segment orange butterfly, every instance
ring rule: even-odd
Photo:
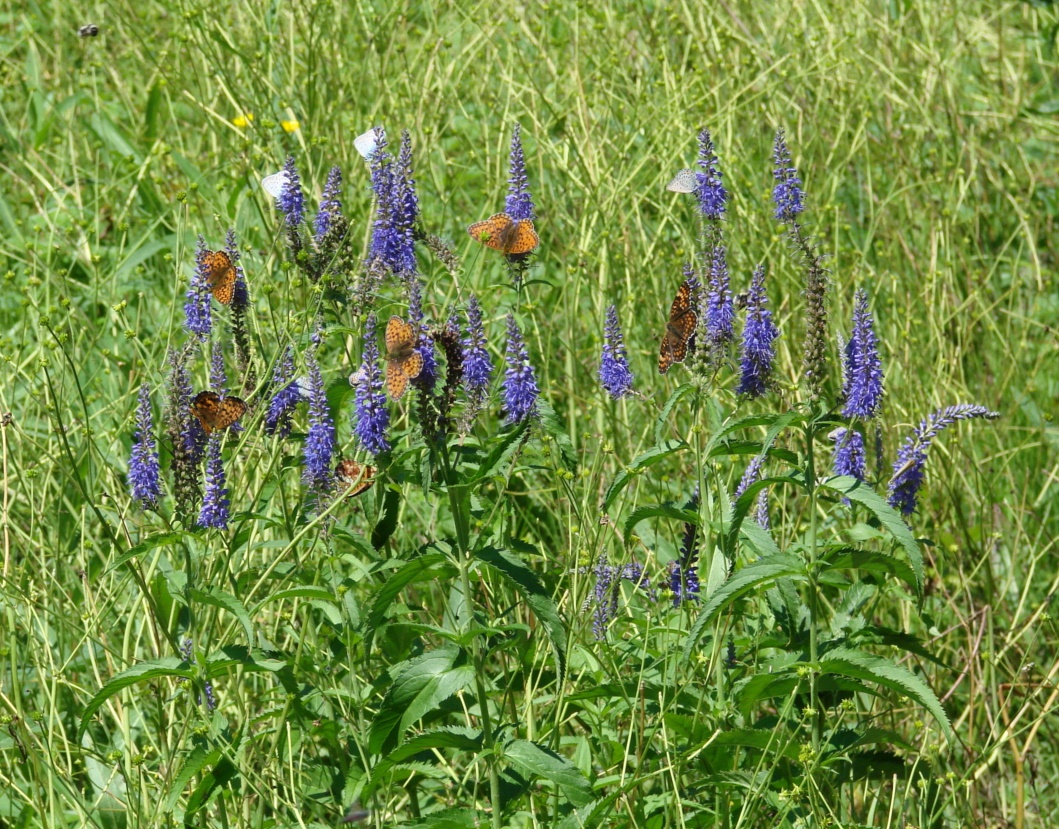
[[[234,298],[237,276],[235,268],[228,254],[223,251],[206,251],[203,257],[203,263],[206,269],[206,277],[213,296],[223,305],[230,305]]]
[[[247,402],[237,397],[222,397],[213,391],[207,390],[197,394],[190,405],[190,411],[198,420],[207,436],[213,431],[227,428],[237,422],[248,409]]]
[[[672,304],[669,318],[661,344],[658,367],[661,374],[665,374],[674,363],[683,362],[687,354],[690,340],[694,333],[697,321],[697,316],[694,309],[694,295],[692,279],[687,279],[680,287]]]
[[[488,247],[502,252],[507,255],[529,254],[539,245],[539,238],[530,219],[514,220],[506,213],[498,213],[485,220],[472,224],[468,229],[469,234],[475,239]]]
[[[395,315],[388,320],[385,336],[387,367],[386,378],[387,388],[392,399],[397,400],[402,397],[407,387],[408,381],[419,376],[423,366],[423,355],[415,349],[418,337],[412,324]]]
[[[350,459],[343,459],[336,465],[335,474],[340,484],[349,488],[346,496],[351,497],[357,496],[373,486],[377,470],[373,467],[360,464]]]

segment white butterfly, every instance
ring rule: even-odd
[[[280,172],[267,176],[261,180],[261,185],[264,190],[275,199],[280,198],[288,183],[288,176],[286,172],[281,170]]]
[[[693,193],[697,191],[699,186],[698,181],[698,174],[693,169],[682,169],[676,175],[667,185],[666,189],[673,192],[682,193]]]
[[[373,128],[354,139],[354,145],[356,149],[365,159],[370,161],[371,157],[378,148],[378,138],[376,130],[382,128]]]

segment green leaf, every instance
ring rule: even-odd
[[[319,601],[337,604],[337,599],[334,593],[330,589],[316,585],[302,585],[281,590],[267,597],[255,607],[255,614],[259,612],[264,606],[272,602],[290,599],[301,599]]]
[[[726,558],[733,562],[736,558],[739,537],[745,520],[750,510],[756,503],[759,492],[775,484],[801,483],[797,478],[785,476],[783,477],[772,477],[761,479],[750,485],[736,501],[729,517],[730,523],[722,539],[722,549]]]
[[[410,584],[422,581],[430,581],[452,577],[457,573],[442,553],[428,553],[420,556],[403,565],[399,570],[391,575],[377,593],[366,622],[366,647],[370,650],[372,637],[385,620],[388,608],[399,593]]]
[[[396,528],[399,509],[399,492],[394,489],[386,489],[383,498],[382,513],[372,532],[371,542],[374,549],[379,550],[388,542]]]
[[[190,818],[208,803],[211,798],[222,788],[238,775],[238,770],[228,758],[221,757],[198,785],[189,798],[184,817],[185,826]]]
[[[593,799],[593,792],[591,784],[577,768],[567,759],[546,748],[528,740],[516,739],[504,746],[504,758],[513,766],[530,776],[543,778],[555,784],[569,801],[578,807],[588,805]]]
[[[680,508],[670,504],[649,504],[636,509],[629,515],[624,525],[624,534],[628,537],[639,522],[648,518],[655,517],[669,518],[684,523],[690,523],[696,526],[700,525],[700,518],[697,511]]]
[[[473,668],[468,665],[455,665],[462,652],[458,647],[447,645],[407,660],[394,668],[399,671],[372,724],[369,739],[369,752],[381,753],[395,731],[398,741],[407,727],[457,691],[473,683]]]
[[[422,752],[441,749],[449,749],[477,754],[482,750],[484,744],[480,731],[460,726],[451,726],[421,733],[413,736],[388,754],[372,769],[370,781],[364,786],[363,796],[369,796],[378,786],[387,784],[390,769],[414,757]]]
[[[537,407],[540,421],[546,434],[550,435],[554,440],[559,450],[561,460],[565,469],[572,473],[577,471],[577,455],[570,438],[563,424],[548,401],[542,396],[537,399]]]
[[[491,825],[488,816],[470,809],[453,807],[430,815],[415,823],[401,825],[400,829],[477,829]]]
[[[180,677],[189,679],[194,677],[195,673],[192,669],[183,666],[188,664],[178,657],[165,657],[139,663],[112,677],[90,700],[82,713],[76,740],[79,744],[91,718],[105,703],[108,699],[124,689],[139,682],[166,676]]]
[[[494,444],[486,458],[479,466],[477,472],[473,475],[472,483],[476,484],[500,473],[501,468],[506,466],[511,457],[516,453],[521,445],[523,438],[530,425],[529,418],[519,424],[516,428],[502,434],[499,440]]]
[[[912,589],[916,589],[915,575],[908,563],[889,554],[846,547],[822,557],[829,570],[858,570],[879,575],[894,575],[906,582]]]
[[[930,712],[941,726],[944,733],[950,741],[954,740],[954,734],[946,714],[939,700],[930,687],[916,675],[888,660],[875,655],[847,648],[840,648],[829,652],[820,660],[818,669],[821,674],[834,674],[877,683],[915,701]]]
[[[722,609],[745,594],[780,578],[791,578],[804,581],[807,577],[803,560],[788,554],[781,554],[777,556],[766,557],[745,566],[733,574],[707,601],[695,622],[686,641],[683,653],[685,661],[689,660],[708,624]]]
[[[603,511],[608,510],[614,500],[633,478],[647,468],[663,460],[674,453],[684,450],[687,446],[686,442],[678,440],[667,440],[641,454],[635,458],[630,466],[618,473],[605,495],[602,507]]]
[[[186,537],[184,532],[170,532],[149,537],[120,555],[114,562],[107,567],[105,573],[109,573],[131,560],[143,554],[159,547],[174,545]]]
[[[872,490],[870,486],[849,476],[836,476],[820,482],[819,486],[835,490],[852,501],[856,501],[870,510],[907,553],[915,578],[914,586],[918,598],[922,601],[923,595],[923,559],[919,545],[901,515],[884,499]]]
[[[662,445],[666,426],[674,408],[685,396],[694,391],[695,387],[693,383],[685,383],[678,387],[670,396],[665,403],[655,423],[654,434],[656,444]]]
[[[219,588],[212,586],[203,590],[194,587],[190,592],[190,596],[192,600],[228,611],[234,615],[242,626],[247,639],[248,645],[252,647],[254,643],[254,637],[251,619],[244,605],[233,595]]]
[[[191,779],[208,765],[212,766],[221,758],[221,750],[216,748],[211,751],[204,746],[199,745],[192,750],[180,770],[169,785],[169,792],[166,802],[165,811],[172,812]]]
[[[535,573],[517,556],[512,552],[489,547],[475,552],[477,558],[493,568],[512,584],[522,596],[546,632],[556,660],[558,676],[562,682],[566,669],[567,632],[556,604],[540,582]]]

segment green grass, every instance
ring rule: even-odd
[[[185,542],[201,586],[227,585],[250,607],[295,584],[344,586],[336,606],[288,597],[256,609],[253,633],[292,656],[292,676],[234,667],[218,684],[223,718],[210,718],[187,690],[162,677],[109,698],[82,742],[77,730],[85,704],[113,677],[137,662],[175,655],[167,637],[179,627],[184,558],[158,547],[136,561],[169,630],[164,631],[120,555],[168,527],[129,502],[125,478],[138,385],[148,381],[160,409],[167,347],[183,343],[182,308],[198,233],[218,248],[228,227],[237,229],[255,302],[254,337],[265,371],[285,343],[304,343],[317,296],[285,261],[281,235],[259,180],[293,152],[314,200],[332,163],[346,172],[345,211],[358,241],[370,234],[369,172],[351,142],[373,123],[412,133],[424,226],[453,243],[464,264],[455,277],[423,258],[429,309],[481,295],[496,358],[505,314],[518,304],[501,263],[467,237],[465,225],[501,209],[512,123],[520,122],[543,247],[518,306],[543,390],[576,451],[578,471],[564,476],[553,442],[531,447],[519,474],[497,485],[513,505],[505,530],[545,580],[572,634],[569,693],[641,679],[637,640],[658,633],[671,672],[691,619],[631,611],[606,648],[595,645],[581,607],[591,579],[575,571],[603,550],[627,561],[620,538],[599,529],[599,501],[614,475],[655,443],[654,418],[683,375],[658,376],[654,363],[668,305],[697,244],[693,199],[663,189],[675,171],[694,162],[698,129],[711,129],[732,197],[727,225],[734,290],[745,290],[753,265],[764,262],[779,326],[780,402],[794,403],[801,358],[801,274],[770,211],[773,132],[785,128],[809,197],[805,223],[829,258],[832,320],[847,334],[856,287],[868,289],[883,345],[888,394],[883,419],[888,455],[928,411],[967,400],[1002,412],[1002,420],[952,429],[935,444],[914,533],[929,540],[924,613],[905,602],[877,609],[885,623],[925,638],[939,665],[901,652],[901,665],[926,677],[945,706],[958,739],[936,755],[937,731],[920,744],[919,708],[882,709],[879,721],[910,739],[929,768],[921,779],[871,780],[841,804],[808,798],[817,827],[834,806],[838,825],[903,826],[1050,826],[1059,818],[1055,630],[1047,602],[1059,587],[1059,431],[1052,421],[1059,396],[1057,267],[1057,13],[1048,3],[685,3],[640,7],[514,4],[174,3],[117,1],[73,19],[67,3],[0,3],[0,409],[14,418],[1,432],[0,580],[0,826],[177,826],[205,772],[174,782],[193,748],[229,744],[237,782],[196,814],[194,826],[334,825],[359,779],[354,760],[378,763],[366,740],[392,664],[434,639],[425,631],[390,631],[369,659],[359,625],[389,570],[344,539],[300,532],[297,450],[254,446],[230,473],[234,507],[268,513],[276,522]],[[612,826],[705,826],[716,801],[691,749],[666,741],[673,724],[632,693],[576,708],[560,704],[546,639],[535,627],[521,659],[496,656],[504,722],[539,731],[608,795],[634,779],[640,788],[615,807]],[[374,825],[393,825],[431,804],[488,806],[485,768],[454,751],[440,766],[421,758],[373,795]],[[643,400],[605,401],[595,380],[605,307],[616,301]],[[407,559],[418,546],[452,535],[451,516],[410,479],[402,483],[402,521],[386,555]],[[649,469],[620,506],[616,530],[636,505],[688,497],[696,471],[677,459]],[[627,540],[636,559],[660,570],[676,551],[679,525],[646,522]],[[200,649],[248,641],[236,617],[210,604],[196,610]],[[445,581],[401,595],[406,613],[441,626],[454,599]],[[530,793],[510,825],[553,826],[558,807],[548,791]],[[328,380],[347,376],[360,345],[338,334]],[[773,825],[763,795],[725,825]],[[340,516],[340,527],[370,535],[371,501]],[[533,624],[494,580],[497,618]],[[947,804],[935,823],[924,823],[928,789]],[[667,437],[699,435],[686,413],[674,419]],[[378,314],[401,313],[399,293],[387,291]],[[430,793],[417,805],[406,778],[418,775]],[[80,40],[76,28],[92,18],[100,37]],[[783,548],[801,536],[794,523],[776,536]]]

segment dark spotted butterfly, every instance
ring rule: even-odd
[[[197,394],[190,405],[190,411],[198,420],[207,436],[213,431],[225,429],[237,422],[248,409],[246,402],[237,397],[222,397],[213,391],[207,390]]]
[[[376,468],[358,463],[350,459],[341,459],[335,468],[335,475],[342,487],[348,488],[347,497],[357,496],[373,486],[375,480]]]
[[[658,368],[661,374],[666,374],[674,363],[683,362],[687,355],[689,342],[694,333],[697,321],[695,310],[695,299],[692,279],[687,279],[680,287],[672,304],[666,330],[661,343]]]
[[[223,305],[230,305],[234,299],[237,277],[235,268],[228,254],[223,251],[206,251],[203,257],[203,264],[206,270],[206,278],[213,296]]]
[[[409,381],[418,377],[423,367],[423,355],[415,349],[419,337],[412,324],[395,315],[388,320],[385,335],[387,367],[386,382],[391,398],[397,400],[403,396]]]

